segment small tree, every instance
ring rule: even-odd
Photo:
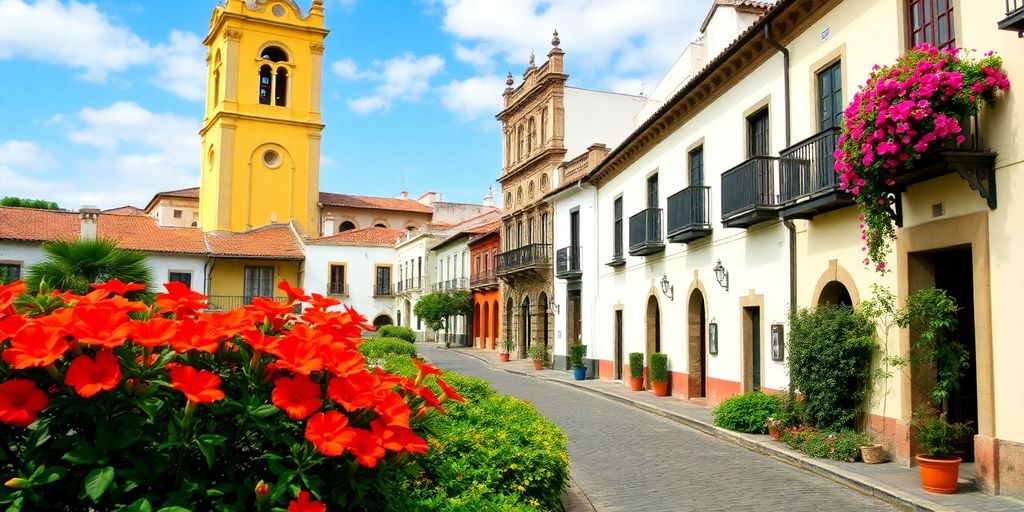
[[[472,299],[469,291],[457,290],[446,292],[434,292],[423,297],[419,300],[414,308],[414,313],[424,321],[430,329],[436,332],[444,331],[447,346],[451,345],[447,338],[450,324],[453,317],[470,315],[472,308]]]
[[[150,267],[146,263],[146,256],[142,252],[117,248],[115,240],[95,240],[53,241],[42,245],[47,258],[28,267],[25,280],[28,293],[35,294],[44,285],[50,288],[84,294],[91,290],[90,285],[94,283],[105,282],[115,278],[126,283],[137,283],[149,286],[152,280]],[[144,293],[129,297],[135,299],[140,298]]]

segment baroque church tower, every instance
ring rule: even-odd
[[[327,32],[324,28],[323,0],[315,0],[306,14],[293,0],[229,0],[215,9],[204,44],[207,48],[208,78],[206,113],[201,131],[203,155],[198,225],[205,231],[242,231],[275,223],[294,222],[308,233],[318,234],[319,167],[322,125],[320,110],[322,55]]]

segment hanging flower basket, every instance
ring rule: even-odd
[[[965,138],[961,121],[977,112],[982,104],[994,105],[998,92],[1010,88],[1000,57],[988,52],[979,61],[970,59],[966,51],[955,48],[939,50],[928,45],[920,45],[908,51],[892,65],[881,67],[876,65],[868,80],[858,91],[845,111],[842,129],[835,153],[835,170],[840,176],[840,188],[854,196],[860,212],[860,229],[866,255],[864,263],[884,273],[890,242],[896,237],[892,209],[898,192],[896,185],[897,176],[908,170],[929,150],[962,144]]]

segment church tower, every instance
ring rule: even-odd
[[[206,113],[201,131],[203,155],[198,225],[205,231],[242,231],[275,223],[294,221],[309,233],[318,234],[319,165],[322,128],[320,106],[323,43],[328,31],[324,29],[323,0],[315,0],[306,14],[293,0],[228,0],[215,8],[204,44],[207,48],[208,78]]]

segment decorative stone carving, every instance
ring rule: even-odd
[[[237,41],[241,39],[242,35],[242,31],[235,29],[229,28],[224,30],[224,37],[229,40]]]
[[[325,49],[324,45],[320,43],[310,43],[309,46],[310,50],[314,53],[319,54],[323,54]]]

